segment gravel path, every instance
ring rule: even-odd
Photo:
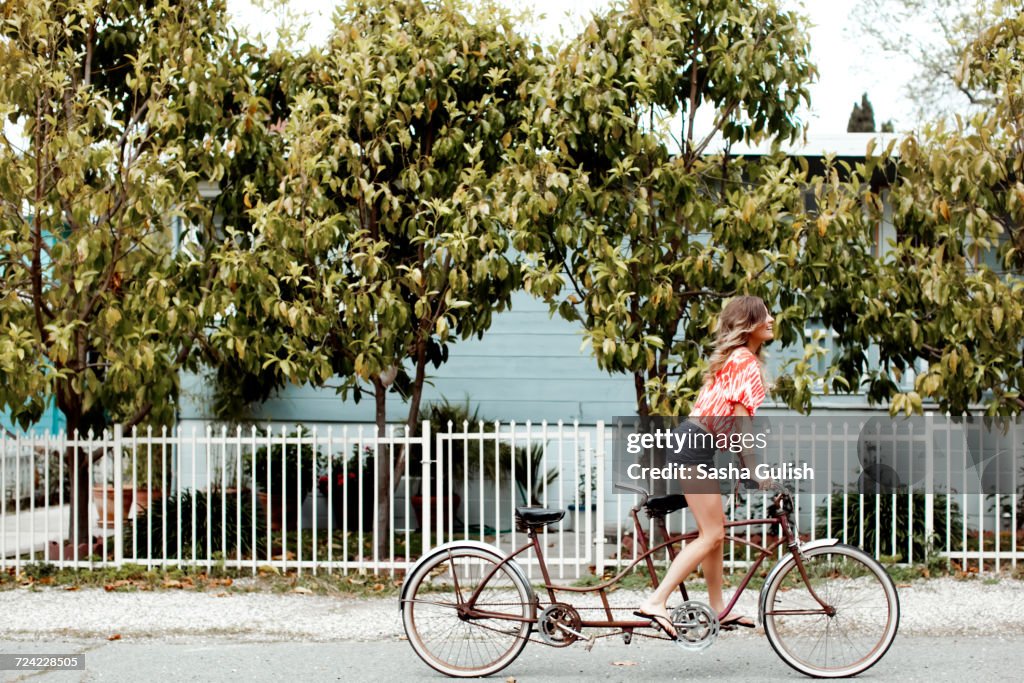
[[[359,599],[306,594],[230,593],[175,591],[153,592],[106,592],[101,589],[64,590],[60,588],[0,590],[0,640],[31,640],[39,638],[105,638],[117,634],[126,639],[185,637],[222,637],[237,641],[321,642],[397,640],[404,636],[395,598]],[[983,580],[960,581],[944,578],[900,584],[902,614],[899,634],[909,636],[981,636],[996,633],[1024,633],[1024,582],[1005,578],[987,585]],[[612,605],[629,606],[639,603],[642,593],[622,590],[610,594]],[[756,593],[748,591],[739,602],[739,611],[756,615]],[[707,597],[694,591],[691,598],[703,601]]]

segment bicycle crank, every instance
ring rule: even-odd
[[[546,644],[556,647],[565,647],[586,636],[580,632],[582,621],[580,615],[572,606],[562,603],[554,603],[543,610],[538,618],[537,629],[541,638]]]
[[[675,642],[682,648],[689,651],[702,651],[711,645],[719,635],[720,625],[716,613],[706,604],[695,601],[687,601],[672,611],[671,620],[678,636]]]

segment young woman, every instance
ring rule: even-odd
[[[740,296],[730,300],[722,310],[713,352],[703,386],[688,419],[676,431],[718,434],[743,431],[745,419],[751,417],[764,400],[766,394],[763,370],[762,345],[773,338],[773,319],[762,299],[752,296]],[[698,528],[698,537],[687,544],[675,558],[658,587],[634,614],[650,618],[671,636],[676,636],[665,604],[679,585],[698,565],[702,564],[711,606],[719,616],[721,626],[754,627],[754,622],[749,617],[725,615],[722,592],[723,570],[724,510],[717,480],[701,480],[695,476],[698,464],[712,465],[714,446],[685,449],[669,456],[667,460],[689,468],[690,475],[682,478],[683,491]],[[771,480],[757,480],[761,489],[768,488]],[[753,467],[740,455],[744,466]]]

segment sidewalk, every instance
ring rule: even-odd
[[[62,587],[0,590],[0,640],[32,640],[40,638],[107,638],[117,635],[124,639],[147,639],[225,637],[234,642],[317,642],[395,640],[404,637],[396,598],[346,598],[309,594],[166,591],[142,592],[106,592],[101,589],[66,590]],[[899,586],[901,611],[900,636],[990,636],[994,634],[1024,633],[1024,582],[1006,578],[996,580],[943,578],[917,581]],[[620,590],[608,595],[613,607],[637,605],[643,594],[638,591]],[[747,614],[756,614],[757,592],[746,591],[737,608]],[[694,590],[691,598],[704,601],[707,597]]]

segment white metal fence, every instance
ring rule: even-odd
[[[235,429],[115,432],[93,437],[26,436],[0,439],[0,569],[47,561],[63,567],[214,565],[257,571],[262,565],[301,572],[352,570],[393,572],[409,567],[425,550],[454,539],[480,540],[510,550],[525,543],[525,535],[514,528],[515,506],[534,505],[568,510],[565,519],[542,532],[547,562],[557,578],[573,578],[631,561],[636,555],[628,513],[636,496],[613,493],[607,466],[612,431],[604,425],[513,423],[455,424],[435,434],[426,422],[417,436],[365,427]],[[920,562],[931,547],[950,562],[998,569],[1021,560],[1020,495],[908,493],[873,495],[797,493],[797,522],[804,537],[835,536],[895,561]],[[85,537],[70,523],[72,506],[79,503],[64,456],[71,449],[90,454],[89,534]],[[384,463],[392,469],[400,462],[399,476],[385,511],[390,532],[380,544],[379,485]],[[766,495],[757,494],[728,502],[727,515],[734,520],[762,516]],[[807,459],[834,457],[856,439],[806,439]],[[739,566],[751,559],[749,547],[731,542],[726,549],[726,563]],[[957,457],[952,431],[945,459],[928,456],[936,467],[952,468]],[[670,517],[670,531],[693,527],[686,510]],[[747,540],[772,530],[749,526],[740,534]],[[896,523],[880,526],[887,513]],[[839,478],[854,476],[848,468]]]

